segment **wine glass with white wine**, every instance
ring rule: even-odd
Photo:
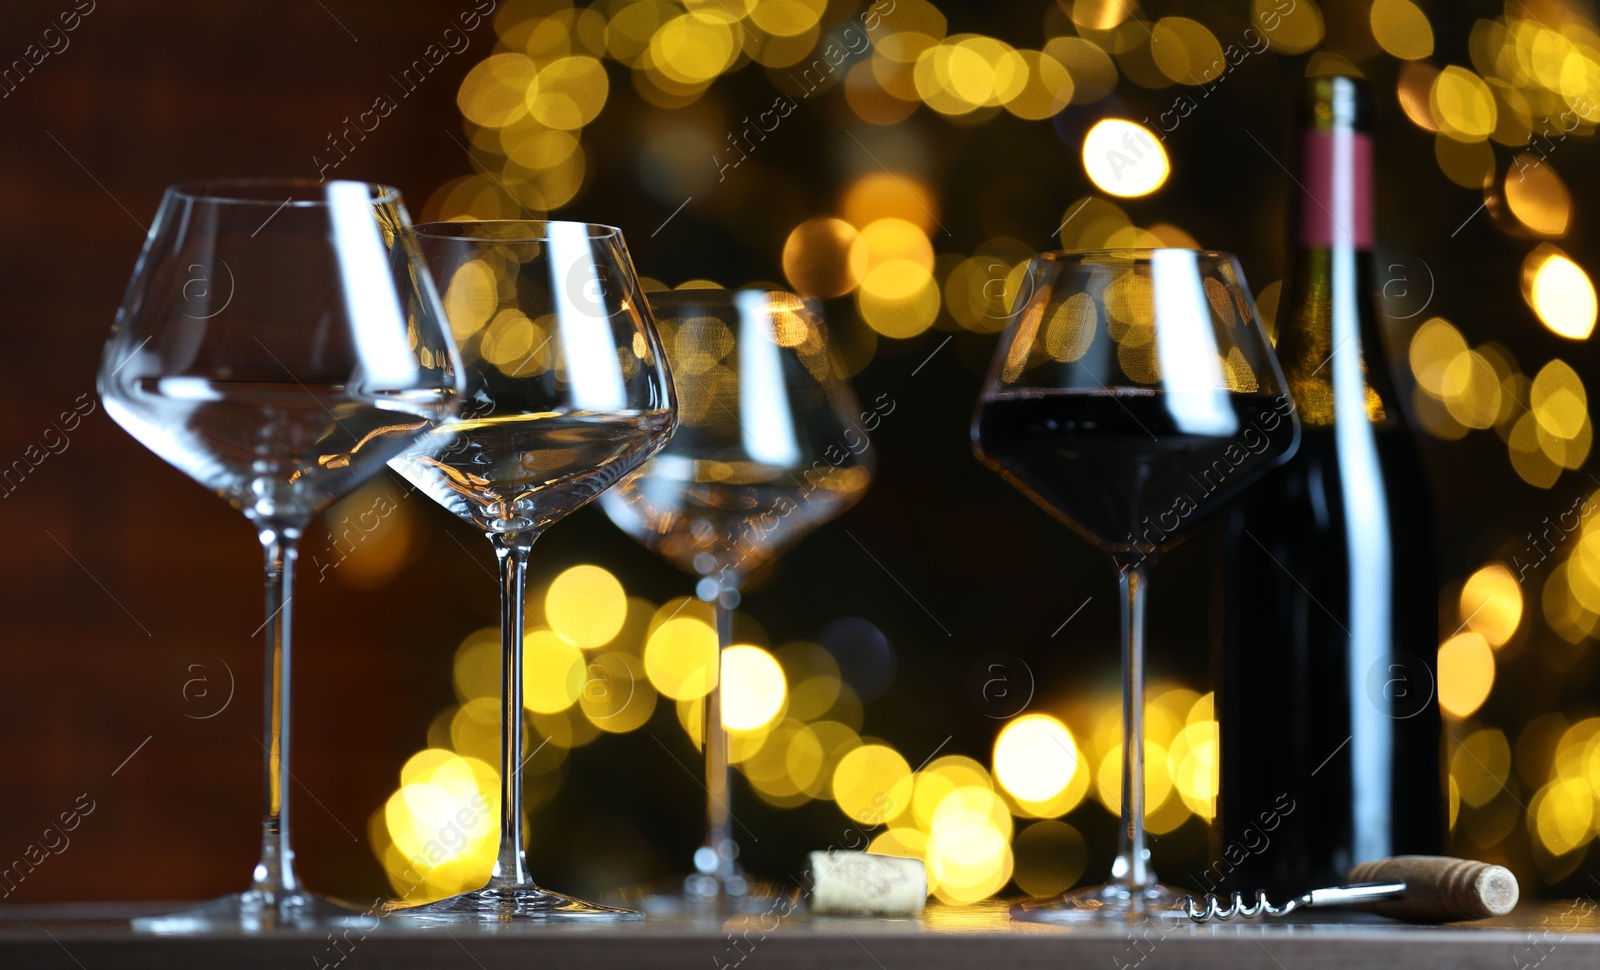
[[[487,887],[428,904],[396,909],[410,918],[441,921],[595,920],[638,917],[637,913],[586,902],[541,888],[529,876],[524,856],[522,799],[524,607],[527,565],[532,545],[545,529],[596,497],[660,449],[674,432],[676,409],[672,379],[619,229],[582,223],[507,220],[424,224],[417,229],[421,250],[444,291],[444,306],[467,373],[467,397],[460,420],[432,427],[426,444],[390,462],[400,474],[447,509],[486,534],[498,560],[502,603],[502,719],[499,848]]]
[[[825,323],[815,309],[790,292],[758,290],[693,289],[649,294],[649,300],[678,383],[680,425],[670,445],[602,499],[602,506],[618,527],[697,580],[695,591],[715,623],[719,651],[732,645],[732,617],[747,578],[819,526],[844,512],[864,494],[874,473],[870,443],[857,421],[859,408],[848,384],[837,375]],[[708,818],[704,843],[694,854],[694,871],[683,880],[681,896],[655,897],[645,905],[689,904],[738,906],[765,893],[742,873],[733,830],[720,675],[703,698],[702,733]]]

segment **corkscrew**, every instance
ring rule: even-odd
[[[1182,897],[1175,911],[1197,922],[1259,916],[1282,916],[1301,908],[1312,906],[1352,905],[1377,914],[1418,923],[1441,923],[1507,915],[1519,899],[1519,887],[1515,876],[1503,867],[1473,860],[1430,856],[1398,856],[1361,863],[1349,870],[1350,884],[1313,890],[1276,907],[1269,902],[1264,891],[1256,891],[1253,903],[1246,903],[1242,892],[1234,892],[1225,906],[1214,893],[1206,894],[1202,903],[1191,896]]]
[[[1223,905],[1215,893],[1206,894],[1202,903],[1191,896],[1184,896],[1177,906],[1183,914],[1198,923],[1214,920],[1228,921],[1236,917],[1282,916],[1304,907],[1341,905],[1403,897],[1408,889],[1405,882],[1369,882],[1317,889],[1290,899],[1279,907],[1270,903],[1264,890],[1257,890],[1253,903],[1246,903],[1242,892],[1232,892],[1230,903]]]

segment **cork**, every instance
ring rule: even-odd
[[[925,867],[921,860],[859,852],[826,851],[809,853],[813,885],[809,909],[815,914],[905,916],[916,915],[924,909],[928,892]]]
[[[1439,923],[1502,916],[1510,912],[1519,898],[1519,887],[1515,876],[1504,867],[1473,860],[1433,856],[1398,856],[1358,864],[1350,870],[1349,879],[1353,882],[1403,881],[1407,887],[1406,895],[1400,899],[1378,901],[1358,906],[1363,910],[1415,923]]]

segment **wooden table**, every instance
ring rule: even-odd
[[[110,970],[114,968],[354,970],[439,967],[460,970],[605,970],[636,967],[740,970],[940,970],[944,968],[1102,968],[1117,970],[1188,967],[1228,970],[1313,970],[1317,968],[1492,968],[1502,970],[1600,969],[1600,925],[1593,900],[1530,904],[1502,919],[1442,927],[1416,927],[1354,913],[1308,913],[1305,919],[1194,924],[1186,920],[1141,922],[1109,927],[1070,927],[1012,922],[1002,903],[961,908],[933,907],[919,920],[891,920],[768,915],[724,919],[665,916],[634,923],[483,928],[468,926],[405,928],[386,924],[371,932],[348,931],[348,942],[312,932],[218,933],[199,936],[155,936],[131,931],[127,918],[172,908],[163,904],[86,904],[0,908],[0,969],[11,970]]]

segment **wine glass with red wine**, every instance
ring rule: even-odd
[[[1157,882],[1144,838],[1143,622],[1148,570],[1194,526],[1296,450],[1300,423],[1236,259],[1227,253],[1161,249],[1041,254],[1032,261],[976,411],[972,434],[977,456],[1014,486],[1107,553],[1117,570],[1121,592],[1124,733],[1119,850],[1108,883],[1017,906],[1016,918],[1053,921],[1146,915],[1173,908],[1181,894]]]

